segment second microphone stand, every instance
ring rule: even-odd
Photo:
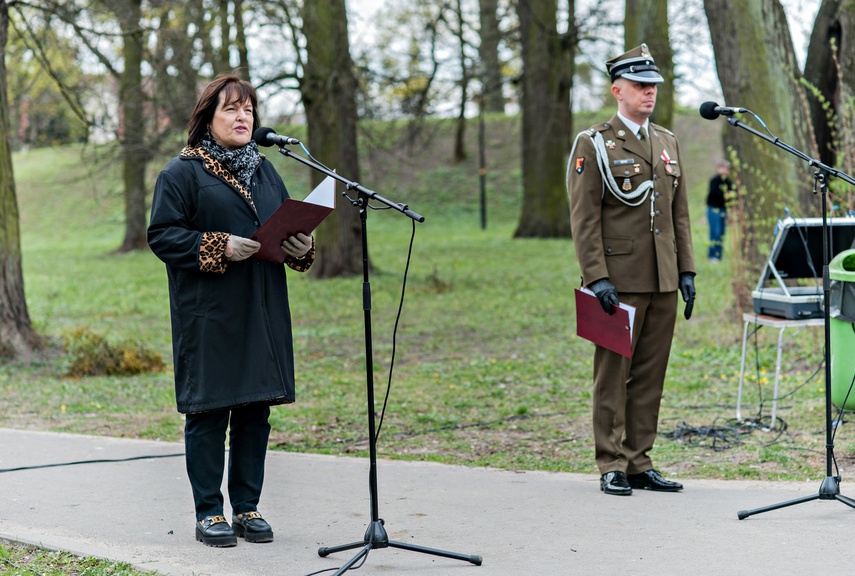
[[[369,439],[369,487],[371,519],[362,540],[341,545],[319,548],[318,555],[324,557],[337,552],[359,548],[358,553],[335,572],[335,576],[339,576],[348,570],[373,549],[391,547],[464,561],[481,566],[482,556],[462,554],[390,540],[384,526],[384,520],[379,517],[377,474],[377,435],[376,431],[371,313],[371,292],[370,288],[367,231],[367,213],[369,200],[374,200],[400,212],[417,222],[424,222],[424,217],[410,210],[407,205],[394,203],[355,182],[350,181],[322,165],[294,154],[288,148],[280,147],[279,152],[345,184],[346,188],[343,194],[359,211],[361,227],[361,239],[363,274],[363,286],[362,290],[364,319],[368,427]],[[358,197],[354,200],[346,193],[354,190]]]
[[[836,176],[851,184],[855,184],[855,180],[843,172],[834,169],[788,145],[776,137],[770,137],[744,124],[736,116],[728,116],[727,120],[732,126],[739,127],[775,145],[808,162],[809,165],[819,167],[814,176],[814,193],[820,192],[821,199],[823,250],[823,306],[824,328],[825,421],[826,428],[826,474],[817,493],[807,496],[751,510],[740,510],[737,515],[740,520],[755,514],[766,512],[814,500],[837,500],[855,509],[855,500],[842,495],[839,488],[840,476],[833,476],[834,448],[832,426],[832,402],[830,352],[831,341],[830,334],[830,286],[829,267],[830,255],[829,228],[827,220],[827,187],[830,174]]]

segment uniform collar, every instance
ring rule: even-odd
[[[648,163],[653,164],[653,159],[651,156],[651,150],[637,138],[636,133],[638,129],[638,125],[626,119],[619,114],[615,114],[611,121],[614,126],[615,132],[615,136],[623,141],[622,148],[626,151],[636,155]]]
[[[617,115],[624,124],[633,134],[637,135],[640,128],[644,127],[648,134],[650,133],[649,126],[649,120],[648,118],[642,126],[624,116],[618,110]]]

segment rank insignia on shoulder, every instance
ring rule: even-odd
[[[615,142],[613,140],[609,140],[605,142],[605,146],[609,149],[613,150],[616,146]]]
[[[581,174],[583,172],[584,168],[584,164],[585,160],[584,157],[577,157],[575,161],[575,170],[577,174]]]

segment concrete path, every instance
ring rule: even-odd
[[[373,549],[358,572],[352,568],[347,574],[392,574],[498,576],[587,574],[629,575],[810,575],[850,571],[855,537],[855,510],[837,500],[817,500],[737,520],[737,512],[818,493],[824,471],[817,471],[817,480],[804,483],[686,480],[683,493],[667,494],[637,491],[629,498],[601,494],[596,476],[560,473],[520,472],[382,460],[378,463],[379,511],[390,540],[483,557],[482,565],[394,548]],[[0,473],[0,538],[128,562],[141,568],[178,576],[303,575],[340,566],[355,556],[357,549],[319,557],[317,548],[361,541],[370,520],[367,459],[270,452],[260,510],[275,529],[274,543],[249,545],[241,539],[235,548],[215,549],[194,541],[192,498],[182,456],[183,444],[0,429],[0,469],[44,466]],[[69,462],[161,456],[153,459],[51,466]],[[840,493],[855,498],[855,482],[848,486],[844,477]]]

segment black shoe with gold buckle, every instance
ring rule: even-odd
[[[204,543],[205,545],[215,547],[229,547],[236,546],[237,542],[236,536],[233,530],[227,522],[225,517],[221,515],[205,517],[196,523],[196,540]]]
[[[232,527],[236,535],[245,538],[247,542],[256,543],[273,542],[273,532],[271,526],[265,521],[260,513],[256,511],[251,511],[241,514],[233,515],[232,520]]]

